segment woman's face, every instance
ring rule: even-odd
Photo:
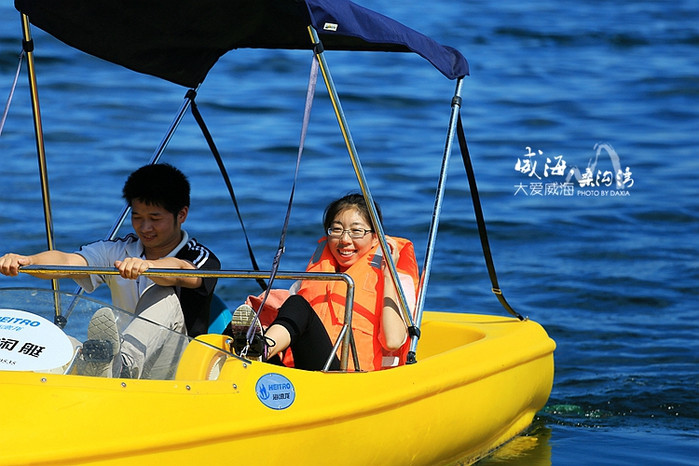
[[[368,233],[362,238],[351,239],[348,231],[344,231],[339,238],[332,237],[328,237],[328,245],[331,253],[338,263],[340,267],[341,273],[345,271],[378,244],[378,239],[374,233]],[[370,223],[364,218],[356,208],[348,208],[338,213],[331,224],[330,228],[342,228],[343,230],[358,229],[372,230]]]

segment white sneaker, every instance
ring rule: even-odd
[[[256,319],[256,313],[252,307],[246,304],[241,305],[233,312],[230,325],[233,338],[233,348],[236,354],[243,357],[260,361],[264,359],[266,351],[263,334],[263,330],[259,319]],[[254,320],[255,328],[251,343],[247,341],[247,333]]]
[[[82,353],[83,364],[80,373],[84,375],[100,377],[112,377],[112,368],[115,356],[119,359],[120,349],[120,338],[117,324],[112,310],[106,307],[97,310],[89,322],[87,334],[88,338],[83,344]],[[117,367],[118,371],[121,371],[121,367]]]

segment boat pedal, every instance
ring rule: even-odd
[[[106,340],[96,340],[86,340],[83,344],[82,353],[83,359],[87,362],[104,363],[108,363],[112,361],[114,354],[113,342]]]

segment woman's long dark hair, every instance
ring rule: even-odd
[[[369,210],[364,198],[360,193],[351,193],[330,203],[326,208],[324,213],[323,222],[324,231],[327,231],[332,225],[332,223],[338,214],[350,208],[356,208],[368,225],[372,225]],[[374,202],[375,207],[378,215],[379,222],[383,223],[382,214],[378,203]]]

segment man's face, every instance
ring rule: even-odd
[[[176,216],[161,206],[155,205],[149,205],[139,200],[133,200],[131,204],[132,211],[131,216],[131,221],[133,229],[143,244],[146,251],[147,256],[152,252],[157,254],[158,258],[166,255],[181,241],[181,225],[186,218],[188,207],[183,208]]]

